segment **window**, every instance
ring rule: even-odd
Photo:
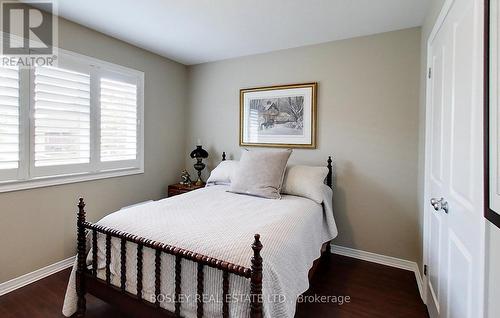
[[[102,78],[100,95],[101,105],[101,161],[106,162],[112,161],[135,160],[137,153],[137,106],[137,89],[136,85],[124,83]]]
[[[8,191],[39,186],[88,180],[143,172],[143,73],[130,69],[65,51],[59,50],[58,67],[46,66],[28,69],[0,68],[0,191]]]
[[[19,165],[19,81],[19,70],[15,68],[0,67],[0,178],[6,179],[11,178],[16,178]]]
[[[35,167],[90,163],[90,75],[61,68],[49,67],[38,67],[35,69],[34,90],[35,97],[34,102],[34,163]]]

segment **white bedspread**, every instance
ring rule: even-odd
[[[262,241],[264,317],[294,317],[297,297],[309,288],[308,272],[314,262],[320,255],[320,248],[323,243],[332,239],[338,234],[333,215],[331,189],[325,186],[323,207],[311,200],[295,196],[284,195],[281,200],[271,200],[226,192],[228,186],[212,186],[170,198],[124,209],[106,216],[97,223],[108,227],[179,247],[247,267],[251,265],[253,234],[260,233]],[[203,314],[208,317],[222,317],[222,276],[221,271],[205,267],[204,292],[207,296]],[[181,307],[181,316],[186,317],[196,317],[196,264],[182,259],[182,293],[184,297]],[[231,317],[249,317],[249,300],[238,295],[248,295],[250,290],[250,280],[230,274],[230,292],[236,302],[229,305]],[[174,302],[170,301],[174,292],[174,256],[162,254],[162,294],[166,297],[160,306],[174,311]],[[154,301],[154,251],[144,247],[143,266],[143,299]],[[136,244],[127,243],[127,291],[136,294]],[[111,269],[112,284],[120,286],[120,240],[112,238]],[[75,265],[67,289],[62,314],[69,316],[76,312]],[[98,235],[98,277],[105,279],[105,236]],[[91,258],[90,252],[86,261],[90,264]]]

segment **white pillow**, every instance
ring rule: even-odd
[[[207,185],[231,185],[231,180],[238,165],[238,161],[232,160],[226,160],[221,162],[220,162],[218,166],[214,169],[212,171],[207,181]]]
[[[328,173],[328,167],[318,167],[298,165],[289,165],[286,170],[281,193],[309,198],[319,204],[321,204],[323,200],[323,188],[325,179]]]

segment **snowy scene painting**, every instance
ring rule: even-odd
[[[290,96],[286,97],[283,97],[267,99],[250,99],[250,112],[256,112],[258,117],[259,129],[259,134],[268,135],[303,135],[303,122],[304,100],[304,96]]]
[[[314,134],[315,130],[316,98],[316,83],[302,84],[260,88],[241,90],[240,118],[241,122],[240,144],[244,146],[264,146],[314,148],[315,144]]]

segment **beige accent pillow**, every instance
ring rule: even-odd
[[[325,179],[329,171],[327,167],[321,167],[298,165],[291,165],[287,167],[282,188],[282,193],[292,195],[308,198],[319,204],[321,204],[323,200],[323,188]]]
[[[273,199],[281,199],[280,192],[287,163],[292,151],[291,149],[281,151],[243,151],[238,166],[232,179],[230,191],[235,193],[251,195]]]

